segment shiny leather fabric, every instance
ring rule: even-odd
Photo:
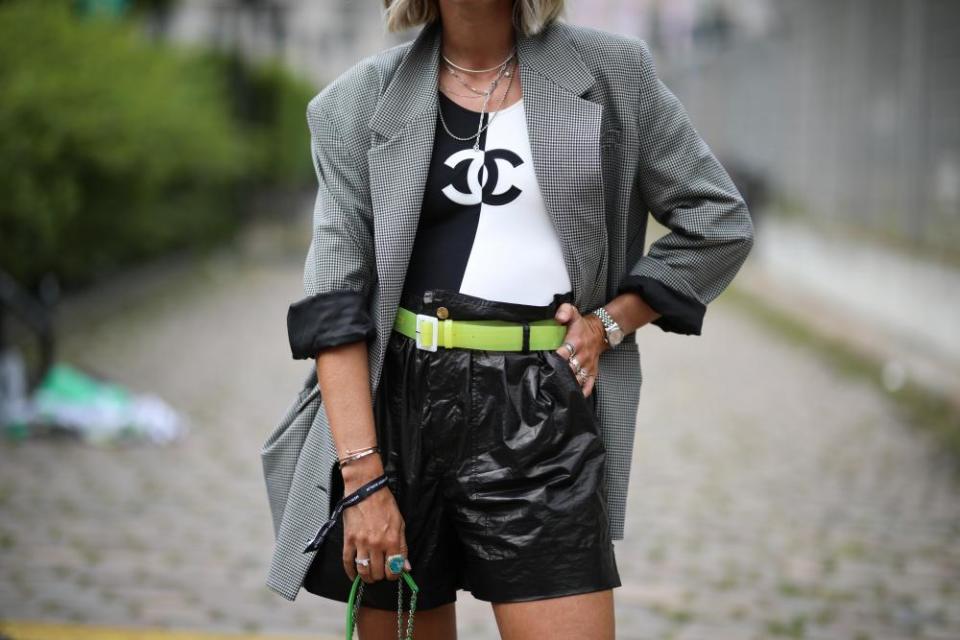
[[[412,575],[421,588],[417,609],[426,609],[456,600],[456,589],[468,589],[479,599],[495,602],[530,600],[607,589],[620,585],[607,519],[603,488],[605,454],[592,394],[586,398],[565,358],[553,350],[518,352],[439,348],[435,353],[418,349],[413,340],[395,331],[390,338],[382,382],[375,406],[378,440],[391,487],[405,520]],[[442,305],[452,318],[530,320],[552,317],[565,295],[558,294],[551,305],[534,307],[489,301],[448,290],[429,290],[413,311],[432,314]],[[343,526],[339,523],[318,553],[303,585],[310,592],[345,602],[350,584],[341,565]],[[395,611],[397,583],[384,580],[365,587],[364,605]]]
[[[375,335],[376,330],[366,306],[364,293],[348,290],[343,290],[319,294],[299,300],[289,306],[287,314],[287,331],[292,357],[296,359],[313,359],[321,349],[362,339],[369,340]]]
[[[621,282],[617,291],[617,295],[629,291],[639,294],[649,306],[661,315],[651,322],[663,331],[689,335],[700,335],[707,306],[698,300],[682,294],[664,285],[661,281],[648,276],[631,274],[626,276]]]

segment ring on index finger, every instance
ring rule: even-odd
[[[563,345],[569,351],[570,357],[574,356],[576,352],[576,348],[575,347],[571,342],[567,341],[563,343]]]
[[[369,568],[370,564],[370,558],[361,558],[357,557],[354,561],[358,567]]]

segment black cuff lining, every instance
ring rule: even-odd
[[[667,286],[660,281],[648,276],[628,275],[618,287],[618,294],[629,291],[638,293],[651,308],[662,315],[652,322],[664,331],[689,335],[700,335],[706,308],[704,304]]]
[[[367,309],[366,297],[360,292],[349,290],[341,290],[319,294],[302,299],[290,305],[287,314],[287,330],[293,359],[315,358],[322,348],[367,339],[375,335],[376,329]]]

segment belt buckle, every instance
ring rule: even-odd
[[[416,314],[416,344],[417,348],[433,352],[437,351],[439,332],[439,320],[437,317],[425,314]],[[432,326],[432,331],[433,337],[431,346],[424,346],[422,340],[423,333],[421,330],[421,323],[424,322],[428,325]]]

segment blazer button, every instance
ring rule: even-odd
[[[436,311],[437,317],[440,319],[445,319],[449,317],[449,312],[447,308],[443,306],[439,306]]]

